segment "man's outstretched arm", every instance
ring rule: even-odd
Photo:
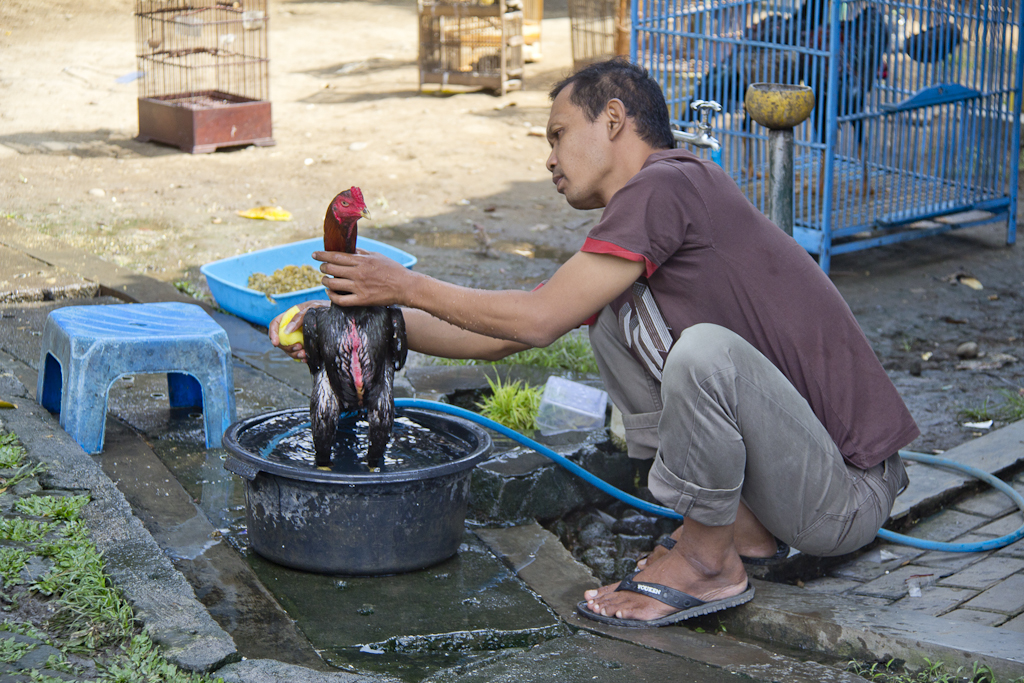
[[[349,254],[334,252],[318,252],[313,256],[322,262],[321,271],[333,277],[323,279],[331,301],[343,306],[397,305],[421,310],[440,320],[469,332],[534,347],[546,346],[599,311],[629,287],[643,272],[645,264],[616,256],[579,252],[562,265],[544,286],[533,291],[503,290],[496,291],[468,288],[444,282],[410,270],[380,254],[364,252]]]

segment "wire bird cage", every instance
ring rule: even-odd
[[[272,145],[269,93],[268,23],[266,0],[135,0],[137,69],[142,73],[139,90],[139,140],[164,142],[192,153],[210,152],[219,147],[247,144]]]
[[[717,100],[724,108],[714,121],[715,134],[722,142],[721,162],[756,206],[764,210],[767,196],[767,132],[743,114],[745,88],[753,82],[804,83],[814,89],[817,104],[809,120],[795,130],[794,236],[828,272],[832,255],[923,237],[996,220],[1007,220],[1007,244],[1015,242],[1022,75],[1024,59],[1019,42],[1024,27],[1020,0],[862,0],[853,3],[818,0],[732,0],[711,3],[700,0],[640,0],[634,9],[631,59],[647,67],[664,90],[673,122],[683,129],[696,126],[687,104],[694,99]]]
[[[523,14],[520,0],[474,0],[453,2],[448,0],[419,0],[419,67],[421,92],[425,83],[482,87],[493,89],[498,96],[522,87],[523,65]]]
[[[523,23],[524,61],[531,62],[540,61],[542,57],[541,44],[541,29],[544,7],[544,0],[524,0],[523,7]]]
[[[570,30],[574,70],[578,70],[588,64],[621,55],[628,55],[630,48],[630,0],[569,0]]]

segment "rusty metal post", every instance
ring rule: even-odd
[[[793,236],[794,216],[793,198],[794,176],[794,135],[793,128],[777,129],[768,131],[768,181],[767,216],[789,235]]]

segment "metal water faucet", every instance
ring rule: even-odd
[[[719,141],[711,135],[712,128],[709,118],[712,111],[717,113],[722,111],[722,105],[716,101],[696,100],[691,103],[690,108],[698,112],[698,124],[696,133],[672,130],[673,137],[676,141],[691,144],[697,147],[709,149],[713,152],[719,152],[721,148]]]

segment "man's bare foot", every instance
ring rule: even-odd
[[[657,559],[649,559],[646,568],[633,579],[640,581],[661,584],[684,592],[706,602],[728,598],[742,593],[748,587],[746,574],[735,548],[726,553],[710,566],[684,552],[687,544],[683,540],[670,551],[665,550]],[[677,609],[645,595],[626,591],[615,592],[618,583],[585,592],[588,610],[595,613],[625,619],[653,620],[673,614]]]
[[[771,557],[776,553],[778,548],[775,537],[761,524],[745,504],[741,502],[737,510],[735,526],[734,542],[739,555],[750,558],[766,558]],[[667,553],[668,549],[661,545],[656,545],[654,549],[645,557],[637,561],[637,568],[643,570],[649,562],[657,559]],[[683,526],[681,525],[669,536],[678,543],[682,534]]]

